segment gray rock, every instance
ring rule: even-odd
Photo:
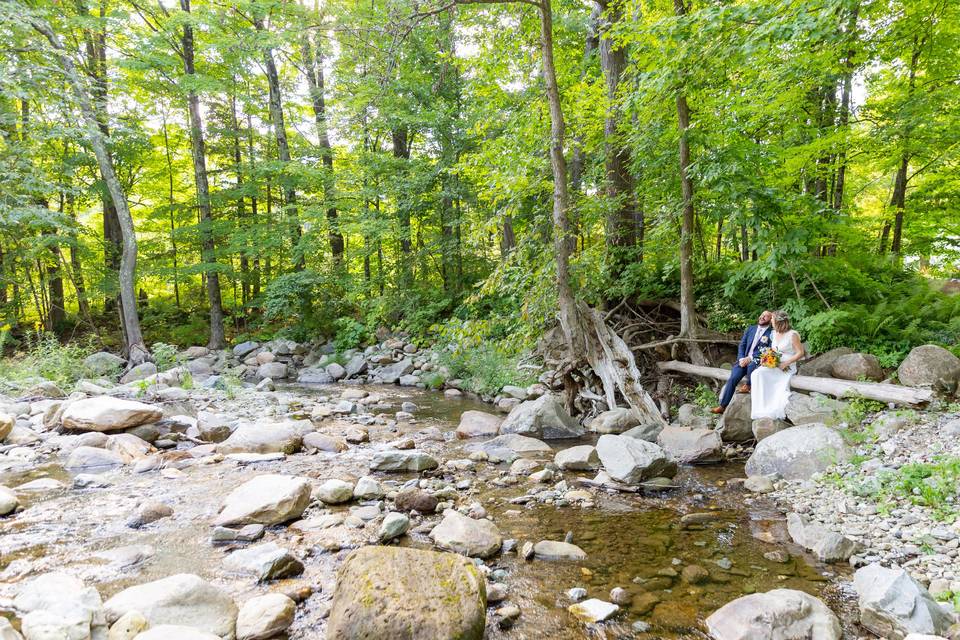
[[[758,444],[745,465],[747,476],[760,475],[783,478],[789,480],[801,480],[808,479],[815,473],[823,472],[835,463],[846,461],[850,454],[849,450],[841,435],[832,429],[821,425],[807,425],[783,430],[766,438]]]
[[[307,434],[303,438],[303,446],[309,449],[314,449],[327,452],[337,453],[348,450],[348,446],[345,440],[341,438],[337,438],[317,432]]]
[[[542,560],[554,560],[577,561],[586,559],[587,555],[579,546],[570,543],[559,541],[543,540],[535,544],[533,549],[535,557]]]
[[[296,603],[289,597],[280,593],[267,593],[269,594],[254,597],[244,602],[239,611],[236,626],[236,634],[237,640],[267,640],[278,636],[288,629],[294,621],[296,610]]]
[[[558,451],[554,459],[555,464],[561,469],[566,470],[587,471],[597,469],[601,463],[595,447],[590,445],[581,445]]]
[[[771,493],[774,489],[773,482],[765,476],[759,475],[754,475],[747,477],[743,484],[745,490],[755,493]]]
[[[440,466],[435,458],[419,450],[380,450],[374,454],[370,464],[370,469],[374,471],[387,471],[391,472],[431,470]]]
[[[600,437],[596,447],[597,453],[606,472],[615,480],[629,484],[637,484],[646,479],[660,476],[673,477],[677,471],[677,466],[658,445],[622,435],[605,434]]]
[[[809,395],[798,393],[791,393],[786,408],[787,419],[796,426],[815,423],[829,425],[836,424],[839,420],[839,414],[847,407],[847,403],[818,394]]]
[[[838,359],[843,356],[854,353],[853,350],[847,347],[840,347],[830,350],[808,360],[800,364],[798,370],[799,375],[818,377],[833,377],[833,366]]]
[[[103,432],[127,429],[160,420],[164,415],[159,407],[140,402],[107,396],[76,400],[68,405],[61,415],[61,422],[66,429]]]
[[[900,365],[897,372],[899,381],[904,385],[922,387],[933,387],[951,392],[955,391],[960,380],[960,359],[944,348],[934,345],[923,345],[914,348]]]
[[[293,577],[301,574],[304,569],[303,563],[289,551],[272,542],[268,542],[235,551],[226,557],[224,564],[226,570],[255,576],[259,582]]]
[[[84,446],[80,446],[73,450],[65,466],[67,469],[76,470],[83,470],[88,473],[93,470],[104,471],[124,465],[124,460],[122,456],[115,452],[104,449]]]
[[[380,542],[387,542],[401,536],[406,533],[410,526],[410,520],[408,516],[402,513],[396,512],[390,512],[384,518],[378,532],[378,538]]]
[[[641,424],[624,431],[621,435],[653,443],[656,442],[660,432],[663,428],[663,424]]]
[[[629,408],[618,407],[601,413],[594,417],[589,426],[590,431],[602,434],[620,434],[634,427],[638,426],[640,422],[637,413]]]
[[[894,640],[900,640],[910,633],[917,633],[946,636],[953,619],[930,595],[927,590],[900,568],[887,569],[876,563],[857,569],[854,578],[854,588],[857,593],[862,625],[882,637]]]
[[[854,554],[860,551],[862,547],[858,542],[833,531],[821,525],[809,523],[806,518],[796,513],[788,513],[787,518],[787,524],[788,532],[793,541],[813,553],[822,562],[845,562]]]
[[[120,357],[108,352],[97,352],[85,358],[83,362],[83,368],[85,373],[92,377],[112,377],[118,375],[126,362]]]
[[[221,511],[214,524],[225,526],[242,525],[257,523],[269,526],[282,523],[300,517],[310,502],[311,486],[308,479],[284,475],[262,475],[249,480],[229,494],[225,500]]]
[[[719,433],[711,429],[667,426],[660,432],[657,443],[675,460],[684,463],[704,463],[720,461],[723,457],[722,444]]]
[[[220,636],[197,629],[193,627],[178,625],[165,624],[152,627],[136,635],[132,640],[218,640]]]
[[[723,414],[718,424],[718,430],[723,441],[739,443],[748,442],[754,439],[752,428],[751,407],[751,396],[747,394],[735,394]]]
[[[197,415],[197,425],[200,438],[208,442],[220,443],[226,440],[231,435],[237,424],[237,419],[232,416],[205,411],[200,411]]]
[[[244,359],[248,355],[258,349],[260,345],[254,341],[245,341],[233,347],[233,355],[240,359]]]
[[[253,453],[261,454],[274,453],[283,453],[289,455],[299,451],[303,442],[303,434],[312,432],[314,427],[308,420],[294,422],[243,424],[239,425],[230,435],[227,439],[217,445],[216,450],[220,454]]]
[[[884,379],[883,369],[875,355],[860,353],[853,353],[839,356],[833,364],[832,373],[833,377],[845,380],[865,380],[878,382]]]
[[[347,376],[346,370],[343,366],[335,362],[330,364],[326,368],[326,372],[335,380],[339,380]]]
[[[84,640],[96,636],[103,637],[106,632],[106,622],[103,615],[101,597],[95,588],[86,586],[76,578],[65,573],[53,572],[41,575],[27,582],[19,591],[13,603],[21,618],[21,630],[26,640],[56,640],[60,638],[67,640]]]
[[[287,378],[288,374],[288,368],[286,363],[274,361],[262,364],[257,368],[256,375],[257,379],[259,380],[268,378],[272,380],[281,380]]]
[[[713,640],[842,640],[842,629],[838,618],[822,601],[804,592],[787,589],[776,589],[765,593],[757,593],[741,597],[723,606],[706,619],[707,631]]]
[[[385,493],[383,488],[375,478],[370,476],[363,476],[357,482],[353,490],[353,496],[358,499],[363,500],[373,500],[382,498]]]
[[[485,581],[475,565],[470,561],[455,554],[434,552],[393,546],[367,546],[352,552],[340,568],[326,632],[328,640],[413,638],[435,640],[481,640],[484,634],[486,615]]]
[[[398,382],[402,376],[410,374],[414,369],[414,364],[408,357],[401,361],[382,367],[375,373],[381,380],[384,384],[394,384]]]
[[[303,384],[331,384],[335,381],[326,370],[321,368],[311,368],[302,369],[299,373],[297,378],[297,382]]]
[[[782,420],[771,418],[760,418],[752,421],[752,430],[755,440],[758,442],[778,432],[791,427],[792,425]]]
[[[23,640],[23,636],[15,629],[5,617],[0,617],[0,640]]]
[[[499,432],[503,419],[493,414],[475,410],[469,410],[462,413],[456,432],[457,438],[489,437],[496,436]]]
[[[347,378],[353,378],[365,372],[369,366],[363,355],[357,354],[350,358],[344,367]]]
[[[548,453],[552,451],[551,447],[541,440],[517,434],[505,434],[484,442],[467,445],[468,450],[475,451],[483,451],[491,455],[505,456],[499,455],[503,452],[510,454],[525,454]]]
[[[127,384],[148,378],[158,373],[157,366],[151,362],[144,362],[129,369],[120,379],[120,384]]]
[[[569,438],[582,436],[585,430],[576,420],[569,415],[558,397],[548,394],[534,400],[523,402],[512,409],[501,425],[500,434],[519,434],[546,439]]]
[[[139,611],[153,628],[163,625],[182,625],[223,638],[232,638],[235,634],[235,624],[238,611],[231,597],[221,589],[192,574],[179,574],[125,589],[108,600],[104,605],[104,612],[108,623],[112,624],[129,611]],[[175,637],[179,639],[183,636],[165,636],[169,638]]]
[[[326,504],[340,504],[351,501],[354,496],[354,485],[345,481],[338,479],[329,479],[324,482],[315,490],[315,496]]]
[[[479,520],[468,517],[452,509],[447,509],[441,522],[431,531],[430,536],[436,545],[442,549],[472,557],[487,558],[493,556],[500,550],[502,542],[502,536],[494,523],[486,519]]]

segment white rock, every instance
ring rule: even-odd
[[[27,583],[19,592],[14,601],[14,606],[21,614],[22,632],[26,640],[89,640],[93,634],[106,634],[106,625],[100,596],[96,589],[84,585],[80,580],[66,573],[54,572],[41,575]]]
[[[573,470],[584,471],[593,470],[599,467],[600,460],[595,447],[590,445],[579,445],[562,450],[557,453],[554,459],[555,464],[561,469],[566,470]]]
[[[356,485],[353,490],[353,496],[358,499],[363,500],[375,500],[383,497],[385,492],[379,482],[374,478],[370,476],[363,476],[358,480]]]
[[[410,526],[410,521],[408,516],[402,513],[396,512],[390,512],[385,516],[378,532],[378,539],[382,542],[386,542],[398,537],[406,533]]]
[[[607,620],[615,615],[619,610],[619,606],[615,604],[603,601],[592,597],[591,599],[570,605],[567,610],[580,620],[587,623],[595,623]]]
[[[0,516],[5,516],[15,511],[19,505],[19,501],[14,491],[5,486],[0,485]]]
[[[354,485],[345,481],[338,479],[328,479],[317,488],[315,493],[318,499],[327,504],[339,504],[348,502],[354,498]]]
[[[854,588],[857,592],[862,625],[882,637],[898,640],[910,633],[945,635],[952,623],[951,617],[930,595],[927,590],[901,568],[888,569],[874,563],[857,570],[854,576]]]
[[[720,640],[841,640],[842,634],[840,622],[830,609],[818,599],[803,592],[786,589],[777,589],[764,593],[758,593],[738,598],[720,608],[706,619],[706,625],[711,638]]]
[[[69,429],[100,432],[127,429],[162,419],[162,412],[158,407],[140,402],[107,396],[100,396],[72,402],[64,411],[61,417],[63,426]]]
[[[430,535],[436,545],[442,549],[451,551],[472,557],[486,558],[495,554],[500,550],[502,543],[502,537],[499,530],[494,523],[487,519],[475,520],[452,509],[446,509],[441,523],[433,528]]]
[[[307,479],[293,476],[270,474],[256,477],[237,488],[225,499],[222,509],[214,524],[226,526],[257,523],[269,526],[282,523],[299,517],[310,503],[311,485]]]
[[[296,608],[294,601],[287,596],[279,593],[272,593],[252,598],[248,600],[241,606],[237,621],[237,640],[267,640],[281,634],[291,625],[294,619]]]
[[[677,471],[677,466],[658,445],[642,440],[621,435],[604,434],[600,437],[595,448],[606,472],[615,480],[629,484],[637,484],[643,480],[655,477],[673,477]]]

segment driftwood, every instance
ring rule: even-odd
[[[790,384],[791,388],[799,391],[816,392],[841,398],[846,397],[859,397],[902,405],[921,405],[929,402],[934,398],[931,390],[882,383],[851,381],[833,378],[794,375],[791,379]],[[729,378],[730,371],[725,369],[695,365],[679,361],[658,362],[658,368],[664,372],[672,372],[715,379],[724,382]]]

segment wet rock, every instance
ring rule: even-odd
[[[718,430],[724,442],[733,443],[739,443],[748,442],[754,439],[752,428],[751,407],[751,396],[747,394],[735,394],[723,414],[718,424]]]
[[[313,432],[313,426],[308,420],[292,422],[245,424],[239,425],[227,439],[217,445],[216,450],[221,454],[252,453],[262,454],[271,453],[283,453],[288,455],[298,452],[302,445],[304,433]]]
[[[137,611],[129,611],[118,619],[110,628],[108,633],[107,640],[132,640],[149,627],[149,623],[143,615]]]
[[[126,525],[131,528],[138,529],[164,518],[172,516],[174,512],[170,506],[161,502],[152,501],[141,504],[138,508],[137,512],[131,518],[127,520]]]
[[[681,528],[692,528],[713,522],[721,521],[722,517],[721,513],[711,512],[694,512],[683,515],[680,519]]]
[[[824,471],[835,463],[847,460],[849,456],[849,450],[841,435],[834,430],[822,425],[809,425],[786,429],[766,438],[758,444],[745,465],[747,476],[760,475],[783,478],[789,480],[799,480],[808,479],[815,473]]]
[[[707,582],[710,578],[710,573],[700,565],[692,564],[686,566],[681,572],[681,579],[688,584],[697,585]]]
[[[658,437],[657,442],[673,459],[683,463],[705,463],[718,461],[723,459],[721,438],[717,431],[710,429],[668,426],[661,431]]]
[[[0,516],[5,516],[14,512],[19,506],[19,501],[15,493],[6,486],[0,485]]]
[[[600,460],[595,447],[590,445],[581,445],[558,451],[554,459],[555,464],[561,469],[566,470],[586,471],[593,470],[599,467]]]
[[[115,452],[104,449],[84,446],[79,446],[72,452],[65,465],[67,469],[75,470],[96,471],[101,472],[124,465],[124,460],[122,456]]]
[[[879,382],[883,380],[884,376],[882,368],[875,355],[861,353],[854,353],[838,356],[832,367],[832,376],[839,379],[855,381],[864,380]]]
[[[758,442],[778,432],[793,426],[782,420],[770,418],[761,418],[752,421],[752,430],[755,440]]]
[[[858,552],[862,547],[859,543],[821,525],[809,523],[806,518],[796,513],[788,513],[787,518],[787,524],[788,532],[793,541],[812,552],[818,559],[824,562],[836,562],[847,561],[853,554]]]
[[[286,595],[277,593],[271,593],[265,595],[252,598],[243,603],[239,611],[236,627],[236,634],[237,640],[267,640],[279,635],[288,629],[294,621],[296,609],[296,603]]]
[[[431,531],[430,536],[436,545],[442,549],[473,557],[485,558],[493,556],[501,549],[502,537],[499,530],[494,523],[488,520],[477,520],[464,515],[452,509],[447,509],[444,513],[443,520]]]
[[[630,604],[632,600],[632,596],[629,591],[621,587],[616,587],[611,590],[609,596],[611,602],[620,606],[626,606]]]
[[[354,485],[345,481],[337,479],[329,479],[324,482],[316,489],[315,493],[316,497],[327,504],[341,504],[353,500]]]
[[[618,407],[601,413],[594,417],[589,426],[590,431],[602,434],[620,434],[630,429],[639,425],[639,419],[635,411],[629,408]]]
[[[786,589],[777,589],[768,592],[748,595],[737,599],[723,606],[706,619],[706,625],[711,638],[715,640],[841,640],[842,634],[840,622],[830,609],[818,599],[803,592]]]
[[[273,542],[268,542],[235,551],[225,558],[224,566],[227,570],[255,576],[260,582],[293,577],[301,574],[304,569],[303,563],[289,551]]]
[[[949,351],[939,346],[933,345],[922,345],[912,349],[897,370],[898,379],[903,385],[922,387],[928,386],[952,392],[956,390],[960,375],[960,359]]]
[[[318,432],[313,432],[305,435],[302,442],[304,447],[321,451],[335,453],[346,451],[349,447],[344,439],[332,437]]]
[[[583,622],[588,623],[595,623],[602,622],[611,618],[616,615],[619,610],[619,606],[615,604],[593,598],[588,600],[570,605],[567,609],[570,613]]]
[[[378,532],[378,538],[381,543],[387,542],[405,534],[410,526],[410,518],[404,514],[396,512],[390,512],[384,518]]]
[[[745,490],[756,493],[771,493],[774,489],[773,483],[768,477],[760,475],[751,475],[742,483]]]
[[[486,614],[485,581],[472,562],[455,554],[426,551],[407,548],[369,546],[351,552],[339,572],[326,634],[327,640],[354,640],[358,638],[410,638],[414,640],[481,640],[484,633]]]
[[[946,636],[953,619],[930,595],[928,591],[901,568],[888,569],[874,563],[856,570],[853,585],[857,593],[862,625],[881,637],[900,640],[910,633],[919,633]]]
[[[86,357],[83,361],[83,369],[86,375],[93,377],[111,377],[117,375],[123,368],[125,361],[120,357],[108,352],[98,352]]]
[[[156,406],[140,402],[107,396],[100,396],[80,400],[70,403],[61,416],[62,425],[68,429],[100,432],[122,430],[157,421],[162,418],[162,411]]]
[[[104,550],[96,553],[94,557],[110,562],[112,566],[122,569],[136,566],[156,555],[156,549],[151,545],[128,545]]]
[[[583,427],[566,411],[561,400],[556,396],[548,394],[534,400],[523,402],[512,409],[501,425],[500,434],[519,434],[546,439],[567,438],[578,437],[584,433]]]
[[[220,636],[187,626],[165,624],[152,627],[134,637],[135,640],[217,640]]]
[[[375,453],[370,464],[370,469],[374,471],[400,472],[405,471],[419,471],[435,469],[439,466],[437,460],[428,454],[417,450],[383,450]]]
[[[786,408],[787,419],[796,426],[811,424],[819,424],[832,425],[837,423],[839,419],[839,413],[846,407],[847,403],[819,394],[808,395],[799,393],[791,393]]]
[[[574,544],[558,541],[544,540],[535,544],[533,548],[535,557],[542,560],[553,560],[580,561],[586,559],[587,555],[581,548]]]
[[[158,372],[157,366],[151,362],[144,362],[129,369],[120,379],[120,384],[127,384],[148,378],[157,374]]]
[[[395,508],[399,511],[409,512],[414,511],[425,514],[433,513],[436,509],[439,500],[434,496],[425,491],[414,487],[403,489],[397,493],[394,502]]]
[[[214,524],[226,526],[256,523],[268,526],[285,522],[299,517],[310,503],[311,487],[308,479],[284,475],[262,475],[248,481],[233,491],[225,500],[221,511]]]
[[[456,431],[457,437],[464,439],[476,437],[487,437],[496,436],[499,432],[503,419],[498,416],[485,412],[473,410],[468,410],[463,413]]]
[[[677,466],[658,445],[622,435],[605,434],[600,437],[597,443],[596,450],[605,471],[615,480],[629,484],[637,484],[646,479],[659,476],[671,477],[677,473]]]
[[[118,593],[104,604],[104,611],[108,622],[113,623],[129,611],[138,611],[147,619],[152,629],[160,625],[180,624],[224,638],[234,637],[237,607],[227,593],[195,575],[189,574],[178,574],[163,579],[131,587]],[[171,638],[181,636],[165,636]]]
[[[21,632],[26,640],[86,640],[95,635],[106,634],[106,622],[103,615],[101,597],[95,588],[85,586],[79,579],[65,573],[53,572],[34,578],[21,588],[13,603],[21,615]]]
[[[567,597],[574,602],[579,602],[585,599],[587,595],[587,590],[581,587],[573,587],[566,592]]]

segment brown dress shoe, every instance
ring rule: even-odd
[[[741,384],[741,385],[737,387],[736,391],[738,392],[736,393],[750,393],[751,388],[750,385],[746,384]]]
[[[723,414],[725,409],[725,408],[721,406],[716,406],[710,410],[710,413],[715,414]]]

